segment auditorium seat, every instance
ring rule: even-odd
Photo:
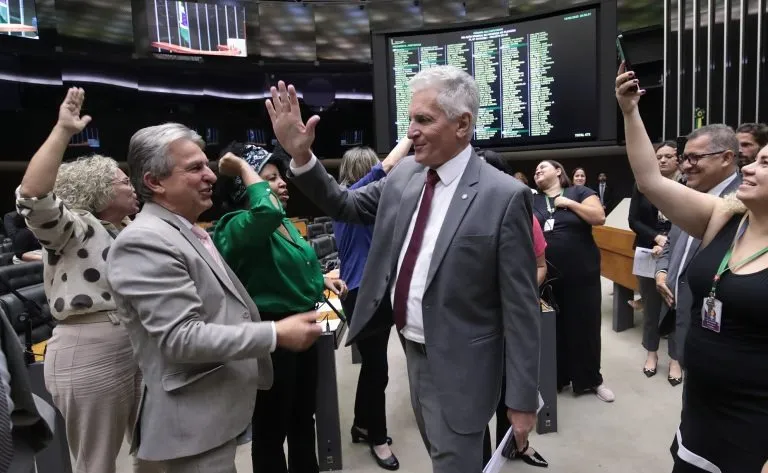
[[[332,220],[330,217],[326,216],[322,216],[320,217],[316,217],[313,222],[314,223],[323,223],[332,222]]]
[[[322,235],[309,240],[319,260],[322,260],[334,252],[335,240],[331,235]]]
[[[307,225],[307,238],[311,240],[315,238],[326,234],[325,225],[324,223],[314,223]]]
[[[12,288],[16,290],[29,286],[40,284],[43,282],[43,262],[28,262],[20,264],[0,267],[0,295],[8,294]],[[10,288],[5,287],[7,284]]]
[[[0,255],[0,267],[11,265],[13,264],[13,261],[14,253],[3,253],[1,254]]]
[[[17,292],[24,297],[38,305],[41,310],[41,314],[29,314],[23,302],[13,294],[7,294],[0,296],[0,308],[8,318],[17,333],[24,342],[25,340],[25,324],[21,317],[23,314],[31,315],[32,327],[32,344],[37,343],[47,340],[51,336],[54,325],[54,321],[50,313],[50,309],[47,302],[43,284],[40,284],[20,288]]]
[[[6,238],[5,237],[0,244],[0,253],[9,253],[13,252],[13,245],[12,240]]]
[[[325,228],[325,233],[331,235],[335,234],[334,233],[333,224],[332,222],[324,222]]]

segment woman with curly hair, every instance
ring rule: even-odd
[[[85,95],[82,89],[71,88],[60,108],[58,121],[47,139],[31,160],[16,195],[16,207],[44,249],[44,285],[52,315],[59,321],[48,342],[44,369],[46,386],[65,420],[67,437],[76,473],[115,473],[116,459],[126,434],[131,435],[140,397],[141,375],[133,356],[128,335],[116,316],[116,306],[106,279],[106,258],[113,239],[129,221],[128,216],[138,212],[137,198],[128,178],[113,159],[96,155],[61,164],[64,153],[72,136],[82,131],[90,121],[90,116],[79,116]],[[146,463],[134,460],[134,472],[154,471]]]

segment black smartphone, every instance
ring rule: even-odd
[[[616,38],[616,45],[619,61],[625,63],[626,71],[629,71],[633,70],[631,63],[626,53],[626,49],[623,44],[623,34],[618,34]]]

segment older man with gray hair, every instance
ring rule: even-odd
[[[507,372],[505,401],[518,446],[525,453],[528,435],[535,422],[539,360],[539,308],[536,279],[536,262],[533,248],[531,194],[520,182],[486,165],[470,147],[479,107],[478,88],[473,78],[456,67],[442,66],[421,71],[411,81],[410,125],[407,133],[415,148],[415,155],[403,159],[386,178],[353,191],[339,187],[311,152],[318,116],[302,121],[295,89],[281,81],[266,104],[277,138],[292,158],[291,169],[294,184],[335,220],[376,225],[350,329],[348,344],[389,329],[393,323],[404,340],[412,403],[417,423],[436,473],[479,473],[482,469],[484,429],[493,414],[500,395],[503,368]]]
[[[216,250],[206,232],[193,224],[201,213],[212,205],[211,192],[216,177],[209,168],[202,139],[195,132],[180,124],[169,123],[138,130],[130,140],[128,162],[135,189],[146,202],[135,221],[117,237],[108,254],[108,280],[119,308],[119,315],[127,329],[145,384],[132,447],[140,459],[159,462],[168,473],[233,473],[237,438],[247,430],[254,407],[258,389],[268,389],[272,382],[272,368],[269,355],[277,346],[295,350],[307,349],[321,332],[314,313],[301,314],[275,322],[261,322],[258,310],[244,288]]]

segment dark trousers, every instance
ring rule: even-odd
[[[559,308],[557,315],[557,376],[558,390],[571,383],[574,393],[580,393],[594,388],[604,383],[600,370],[601,348],[601,289],[599,275],[581,277],[570,275],[552,282],[553,294]]]
[[[388,382],[388,369],[387,350],[390,330],[381,330],[357,340],[356,344],[361,357],[361,367],[358,380],[354,409],[354,425],[367,431],[370,442],[374,445],[382,445],[386,443],[387,433],[385,404],[385,392]],[[357,288],[349,291],[342,304],[345,314],[349,321],[353,316],[358,290]]]
[[[496,411],[496,433],[495,442],[497,449],[509,429],[511,425],[509,422],[507,415],[507,407],[505,403],[506,382],[504,376],[502,380],[500,399]],[[490,461],[492,454],[491,440],[489,427],[486,425],[483,447],[483,464],[485,465]]]
[[[317,373],[318,361],[317,346],[313,345],[307,351],[298,353],[278,348],[272,354],[274,381],[271,390],[258,392],[253,419],[252,461],[254,473],[315,473],[319,471],[316,453],[315,422],[316,396],[318,378]],[[288,460],[287,467],[283,446],[287,436],[288,444]]]

